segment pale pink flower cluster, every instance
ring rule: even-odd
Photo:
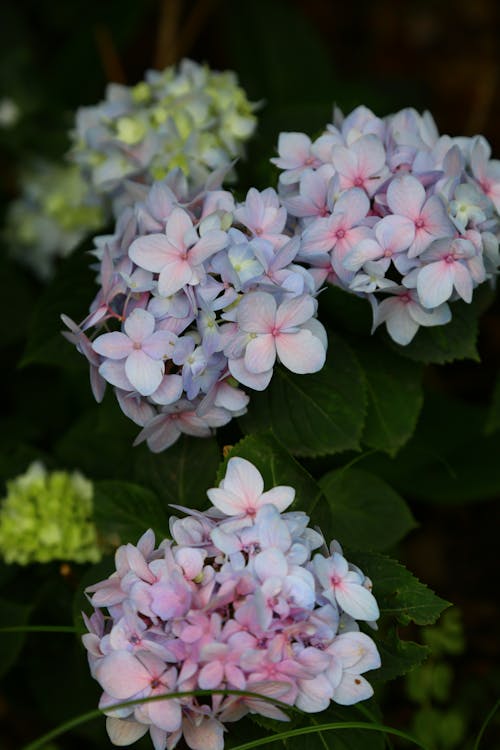
[[[102,398],[106,382],[112,384],[123,412],[143,428],[136,442],[147,441],[151,451],[161,451],[175,442],[182,432],[203,437],[245,411],[248,397],[239,384],[261,391],[269,385],[276,360],[296,374],[316,372],[324,365],[327,341],[324,328],[316,319],[315,283],[307,270],[293,262],[300,249],[300,241],[284,233],[288,215],[274,190],[250,190],[244,202],[237,205],[231,193],[213,188],[189,197],[184,177],[174,170],[167,179],[148,188],[136,188],[138,202],[122,212],[113,235],[95,238],[100,287],[89,314],[80,326],[63,316],[71,332],[65,334],[90,361],[92,387],[97,400]],[[95,332],[89,339],[86,332],[93,328]]]
[[[252,712],[284,721],[288,716],[272,700],[310,712],[326,710],[331,700],[347,706],[370,697],[374,691],[362,674],[381,665],[373,639],[359,630],[357,619],[373,624],[380,614],[369,579],[355,566],[348,563],[336,541],[327,550],[322,535],[308,527],[309,517],[301,512],[283,512],[294,501],[295,489],[283,485],[265,491],[262,476],[248,460],[232,457],[219,487],[207,491],[213,507],[203,513],[180,508],[188,515],[170,520],[172,540],[164,540],[156,549],[153,531],[146,532],[135,546],[127,543],[116,551],[116,571],[109,578],[86,589],[96,610],[86,622],[89,633],[83,636],[92,673],[104,691],[99,705],[107,715],[107,730],[113,744],[129,745],[149,731],[156,750],[175,747],[182,736],[192,750],[223,750],[225,725]],[[261,696],[218,694],[197,697],[192,695],[112,709],[119,702],[200,689],[247,691]]]
[[[413,339],[419,327],[441,325],[451,321],[451,310],[448,303],[460,298],[469,304],[475,287],[498,273],[500,221],[500,161],[490,159],[491,149],[484,137],[454,138],[439,134],[430,113],[422,115],[410,108],[381,119],[364,107],[359,107],[346,117],[336,109],[333,123],[313,142],[303,133],[281,133],[278,146],[279,157],[271,160],[280,168],[280,192],[284,205],[297,220],[296,231],[303,242],[298,259],[311,266],[318,287],[328,281],[371,300],[374,316],[374,329],[383,322],[395,342],[406,345]]]

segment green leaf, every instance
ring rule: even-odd
[[[377,600],[382,616],[389,615],[405,625],[410,622],[414,622],[419,625],[427,625],[435,622],[443,610],[451,604],[439,597],[401,564],[395,560],[377,553],[356,552],[350,555],[349,559],[361,568],[365,574],[369,576],[373,583],[373,592]]]
[[[266,490],[278,485],[287,485],[295,488],[296,494],[292,509],[310,513],[321,495],[321,490],[315,481],[301,465],[289,454],[270,432],[247,436],[236,444],[227,454],[217,473],[217,483],[225,476],[228,459],[238,456],[248,460],[256,466],[263,476]]]
[[[364,340],[356,351],[358,357],[364,369],[367,386],[368,400],[366,421],[362,441],[368,446],[394,455],[407,441],[414,432],[423,402],[423,395],[421,382],[422,368],[375,342]]]
[[[489,435],[497,432],[500,428],[500,372],[497,376],[495,383],[490,406],[487,415],[485,427],[485,433]]]
[[[500,463],[498,459],[498,439],[496,435],[484,435],[486,412],[482,406],[440,394],[427,394],[415,434],[393,460],[383,456],[367,457],[363,466],[375,471],[405,496],[443,504],[457,504],[495,497],[500,491]]]
[[[23,647],[26,635],[25,633],[20,632],[18,633],[0,633],[0,677],[2,677],[15,663]],[[32,605],[26,605],[0,599],[0,627],[7,627],[27,624],[32,609]]]
[[[319,482],[328,503],[331,514],[331,525],[326,536],[335,535],[345,546],[361,549],[385,550],[401,540],[416,524],[408,507],[404,501],[386,482],[375,475],[360,469],[353,468],[340,469],[327,473]]]
[[[265,391],[252,395],[248,413],[240,421],[245,433],[262,432],[271,427],[275,436],[291,453],[301,456],[315,456],[332,454],[351,449],[358,449],[365,416],[365,385],[363,372],[350,348],[338,336],[330,336],[329,353],[326,364],[320,372],[310,375],[295,375],[281,367],[277,368],[270,385]]]
[[[108,394],[102,403],[97,405],[92,403],[56,444],[55,451],[57,459],[68,466],[77,468],[93,479],[133,479],[133,469],[136,449],[133,448],[133,441],[138,432],[138,427],[122,413],[112,394]]]
[[[493,298],[493,292],[488,284],[483,284],[475,292],[472,302],[468,304],[461,300],[451,303],[452,319],[448,324],[442,326],[428,327],[421,327],[413,341],[406,346],[402,347],[393,343],[392,345],[401,355],[421,362],[443,364],[454,360],[469,359],[480,361],[476,345],[478,333],[478,317],[491,302]]]
[[[168,535],[168,518],[164,505],[153,492],[131,483],[116,481],[97,481],[94,485],[94,516],[96,524],[103,535],[115,539],[117,535],[120,543],[131,542],[135,544],[139,538],[148,528],[152,528],[161,539]]]
[[[183,435],[178,442],[162,453],[152,454],[145,445],[135,451],[135,480],[142,485],[154,490],[164,504],[173,503],[200,509],[205,508],[209,504],[206,495],[207,489],[214,486],[215,478],[220,459],[220,451],[215,438],[203,439]]]
[[[339,730],[332,734],[322,731],[308,735],[307,742],[308,750],[353,750],[383,750],[385,746],[385,740],[383,735],[369,731],[354,729]],[[365,711],[361,712],[359,706],[342,706],[332,703],[329,708],[319,714],[308,715],[303,724],[323,725],[329,722],[344,722],[366,720]],[[288,750],[303,750],[305,744],[304,737],[297,737],[286,740],[286,746]],[[374,709],[378,713],[377,708],[372,701],[366,701],[371,707],[366,711],[372,714]],[[366,677],[370,680],[372,673],[368,673]],[[362,708],[366,708],[365,703]]]
[[[381,659],[381,667],[368,675],[368,679],[372,682],[380,681],[385,682],[406,674],[420,665],[430,655],[430,649],[426,646],[421,645],[412,641],[400,640],[395,628],[390,628],[388,632],[376,632],[370,633],[378,648]]]
[[[333,330],[362,336],[365,342],[370,333],[372,325],[372,312],[370,303],[366,298],[360,297],[337,286],[330,285],[318,296],[319,308],[318,318],[323,322],[327,320]]]
[[[27,344],[20,366],[38,363],[57,365],[66,368],[82,368],[83,358],[76,352],[75,347],[62,337],[61,332],[65,328],[60,318],[62,313],[79,322],[87,315],[90,303],[95,295],[96,286],[93,278],[95,274],[89,267],[91,261],[85,250],[90,248],[88,240],[76,249],[70,257],[64,261],[55,277],[46,288],[35,307],[29,328]]]

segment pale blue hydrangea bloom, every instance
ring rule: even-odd
[[[68,256],[85,237],[104,226],[106,219],[101,199],[92,194],[77,165],[40,161],[24,172],[20,180],[20,197],[11,203],[7,211],[5,235],[12,256],[31,268],[41,278],[46,280],[53,276],[56,260]]]
[[[73,141],[72,157],[80,166],[95,190],[102,195],[112,196],[115,207],[123,208],[127,190],[126,180],[150,183],[166,176],[171,169],[180,168],[193,189],[202,186],[215,169],[229,170],[233,160],[243,154],[243,144],[253,133],[256,123],[252,105],[232,72],[218,72],[189,60],[183,60],[178,67],[170,67],[161,72],[151,70],[146,73],[145,80],[132,87],[114,84],[107,87],[105,100],[96,106],[80,108],[77,113]]]

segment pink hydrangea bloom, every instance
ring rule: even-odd
[[[384,321],[390,336],[401,345],[409,344],[421,326],[443,325],[451,320],[451,309],[447,303],[458,297],[470,303],[475,286],[497,275],[499,266],[500,204],[500,161],[491,159],[491,149],[484,137],[456,138],[440,135],[430,113],[421,114],[410,108],[381,119],[365,107],[358,107],[346,117],[336,108],[333,121],[313,144],[303,133],[282,133],[279,138],[280,158],[271,160],[283,171],[280,176],[280,189],[289,214],[296,217],[295,233],[303,242],[298,258],[309,268],[318,288],[327,281],[369,299],[374,310],[374,329]]]
[[[262,391],[271,381],[276,360],[296,373],[314,373],[323,366],[327,344],[326,333],[316,318],[316,285],[312,274],[296,262],[302,243],[286,228],[288,213],[276,191],[250,189],[244,202],[236,204],[232,194],[217,187],[190,195],[174,171],[163,181],[139,191],[142,199],[124,210],[117,221],[115,234],[95,239],[101,287],[82,325],[63,317],[70,330],[66,336],[89,361],[94,394],[101,400],[106,382],[112,386],[123,413],[143,428],[136,442],[146,441],[152,451],[162,451],[174,443],[182,433],[203,437],[245,412],[249,398],[240,385]],[[252,309],[262,299],[267,315],[252,318]],[[94,328],[93,343],[82,331]]]
[[[127,543],[116,551],[116,571],[107,579],[86,589],[96,610],[91,618],[84,617],[89,632],[83,638],[93,676],[104,691],[99,705],[108,716],[106,726],[111,741],[117,745],[130,745],[149,731],[156,750],[173,749],[182,738],[192,750],[223,750],[225,725],[251,713],[287,721],[286,711],[273,704],[273,699],[310,713],[325,710],[332,700],[347,706],[370,697],[374,691],[362,674],[380,666],[380,657],[372,638],[359,631],[355,618],[373,623],[379,613],[370,582],[357,567],[349,564],[335,542],[330,553],[316,551],[325,544],[322,535],[308,527],[309,518],[301,512],[284,512],[295,496],[292,487],[275,487],[265,491],[261,473],[246,459],[231,458],[220,486],[207,492],[215,506],[204,512],[190,511],[185,519],[171,519],[172,540],[165,540],[156,548],[153,532],[147,531],[135,546]],[[248,695],[185,696],[116,709],[118,702],[199,689],[248,691]],[[339,633],[339,623],[348,616],[350,630]],[[101,611],[107,607],[110,616],[104,618]]]

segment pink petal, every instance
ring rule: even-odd
[[[123,333],[115,331],[103,334],[96,338],[92,345],[93,350],[99,354],[114,360],[119,360],[129,356],[132,350],[132,343],[128,337]]]
[[[215,719],[206,717],[202,721],[198,726],[185,716],[182,724],[183,730],[183,735],[187,745],[192,750],[223,750],[224,746],[224,742],[223,733],[224,729],[222,724]]]
[[[155,326],[155,319],[153,315],[145,310],[145,309],[135,308],[125,321],[124,326],[125,331],[132,341],[139,343],[150,337],[154,330]]]
[[[368,134],[360,138],[353,143],[351,148],[357,156],[360,172],[367,177],[375,175],[382,170],[385,164],[385,160],[386,156],[384,147],[379,137],[373,134]]]
[[[309,320],[314,315],[316,308],[315,302],[311,296],[307,295],[300,296],[287,300],[280,305],[276,314],[276,328],[281,330],[295,326],[299,326]]]
[[[258,391],[264,391],[268,386],[273,374],[273,370],[272,368],[265,372],[261,373],[251,373],[245,366],[244,357],[236,359],[230,359],[228,362],[228,367],[231,374],[238,382],[248,387]]]
[[[123,360],[119,361],[113,360],[106,360],[99,368],[99,373],[106,381],[120,389],[126,391],[130,391],[134,390],[134,386],[129,381],[125,373],[125,363]]]
[[[183,286],[191,281],[193,276],[193,271],[188,261],[179,258],[178,260],[164,265],[160,273],[158,281],[158,289],[161,296],[168,297],[179,291]]]
[[[384,251],[380,244],[375,239],[367,238],[356,244],[346,255],[343,260],[343,265],[347,270],[356,271],[360,269],[366,261],[375,260],[383,256]]]
[[[201,670],[198,676],[198,683],[200,688],[209,690],[217,688],[222,682],[224,675],[224,669],[222,663],[219,661],[213,661],[205,665]]]
[[[271,504],[281,512],[283,512],[293,501],[295,497],[295,489],[288,486],[277,486],[265,492],[261,496],[261,505],[267,504]]]
[[[134,655],[127,651],[113,651],[96,664],[96,677],[104,690],[112,697],[118,700],[124,700],[143,690],[150,685],[152,677],[150,673]]]
[[[282,169],[289,170],[304,165],[310,155],[310,150],[311,142],[308,136],[302,133],[296,132],[290,132],[286,133],[280,133],[278,139],[278,151],[281,157],[273,159],[273,162]]]
[[[106,729],[111,742],[116,746],[127,746],[134,743],[143,736],[148,730],[148,726],[137,722],[133,720],[127,720],[111,717],[107,717],[106,722]]]
[[[248,460],[239,457],[235,457],[230,459],[227,465],[225,476],[220,485],[226,490],[231,492],[240,497],[245,498],[252,498],[259,497],[262,493],[264,489],[264,482],[261,474],[255,466]]]
[[[166,375],[162,380],[159,386],[151,395],[152,400],[156,403],[164,406],[169,405],[177,401],[181,397],[183,389],[182,378],[180,375]]]
[[[387,190],[387,202],[389,207],[393,213],[403,216],[408,217],[413,220],[419,216],[426,197],[425,189],[417,179],[408,175],[406,175],[392,180]]]
[[[171,333],[172,332],[160,330],[149,336],[143,343],[141,348],[148,356],[154,359],[165,359],[170,357],[176,342],[176,336]]]
[[[166,227],[166,235],[169,241],[178,249],[183,250],[186,248],[186,237],[189,237],[193,231],[193,224],[188,214],[182,209],[176,206],[173,210],[168,219]]]
[[[377,603],[374,596],[365,588],[361,584],[353,583],[344,580],[342,583],[335,587],[335,597],[340,607],[353,618],[369,621],[377,620],[380,614]]]
[[[129,256],[137,265],[146,270],[156,273],[160,272],[169,257],[167,253],[171,248],[170,244],[164,234],[151,234],[135,239],[131,244],[128,252]]]
[[[380,308],[387,303],[393,303],[391,311],[387,305],[385,320],[388,333],[395,342],[403,346],[409,344],[418,331],[419,325],[411,315],[407,305],[399,303],[398,300],[387,299],[382,302]]]
[[[451,295],[453,290],[454,274],[452,265],[443,260],[429,264],[423,267],[418,274],[417,281],[417,290],[419,298],[423,306],[427,308],[435,308],[448,300]]]
[[[139,393],[144,396],[149,396],[158,388],[163,378],[165,366],[163,360],[153,360],[141,350],[133,350],[127,359],[125,365],[125,373],[130,382]]]
[[[472,299],[473,287],[473,282],[469,270],[460,261],[456,261],[452,266],[453,270],[453,280],[456,291],[465,302],[470,303]]]
[[[444,204],[439,196],[434,195],[427,200],[422,210],[421,216],[425,221],[425,227],[427,231],[436,237],[450,236],[454,236],[454,228],[449,218]]]
[[[182,720],[182,710],[177,700],[168,698],[163,701],[158,701],[147,704],[149,716],[154,724],[161,729],[168,732],[173,732],[180,728]]]
[[[343,146],[336,146],[332,152],[332,162],[336,170],[342,175],[349,178],[355,178],[358,165],[358,161],[353,151]]]
[[[236,311],[238,324],[244,332],[268,334],[275,325],[276,309],[276,303],[274,297],[270,294],[262,292],[255,292],[244,296],[239,303]]]
[[[281,334],[275,338],[276,345],[276,349],[279,359],[283,365],[293,372],[299,374],[307,374],[317,372],[323,367],[326,357],[326,352],[322,342],[317,338],[308,330],[303,329],[296,333]]]
[[[410,247],[414,239],[415,233],[415,223],[406,217],[395,215],[390,215],[381,219],[377,224],[375,228],[375,234],[382,247],[395,253],[400,252]]]
[[[251,372],[258,374],[266,372],[273,368],[276,357],[276,348],[275,341],[277,342],[280,336],[275,338],[272,334],[261,334],[255,338],[251,339],[246,348],[244,358],[246,368]]]
[[[373,694],[373,689],[364,677],[348,673],[344,673],[340,685],[333,691],[333,700],[340,705],[352,705],[360,701],[370,698]]]
[[[344,213],[344,223],[346,227],[351,227],[365,218],[370,208],[370,202],[364,190],[357,188],[353,188],[343,192],[338,199],[333,210],[335,214],[340,213]]]
[[[222,249],[228,244],[229,238],[225,231],[217,230],[213,230],[206,233],[189,251],[189,261],[191,265],[200,265],[215,253]]]

